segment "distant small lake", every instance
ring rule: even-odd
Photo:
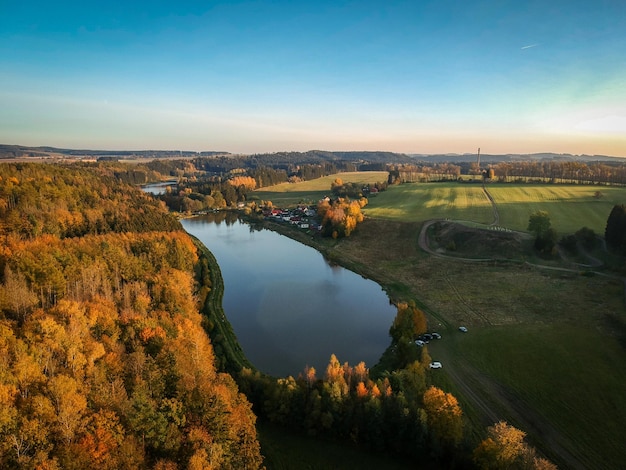
[[[176,186],[177,182],[176,180],[170,180],[165,182],[157,183],[153,183],[143,186],[142,189],[144,191],[155,195],[164,194],[168,186]]]
[[[316,368],[319,377],[323,374],[331,354],[335,354],[341,363],[348,361],[352,366],[363,360],[369,368],[376,363],[390,342],[388,332],[397,311],[378,284],[341,267],[331,266],[318,251],[270,230],[255,231],[247,224],[235,219],[225,220],[226,214],[219,213],[183,220],[182,224],[187,232],[197,237],[216,257],[223,276],[225,287],[223,303],[224,310],[248,359],[261,371],[276,376],[298,375],[308,365]]]

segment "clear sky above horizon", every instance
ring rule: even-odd
[[[241,153],[320,149],[329,150],[384,150],[411,153],[474,153],[479,146],[482,153],[521,153],[546,152],[626,156],[626,4],[625,0],[481,1],[366,1],[223,1],[47,2],[0,2],[0,144],[45,145],[69,148],[219,150]]]

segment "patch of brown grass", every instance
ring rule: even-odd
[[[351,237],[337,241],[333,246],[328,246],[326,251],[334,260],[378,282],[386,288],[392,300],[416,300],[431,315],[431,322],[444,322],[452,326],[463,324],[468,326],[550,322],[561,321],[599,324],[607,313],[620,316],[623,311],[623,285],[617,280],[598,276],[590,278],[574,273],[555,271],[547,271],[524,264],[490,262],[486,263],[473,263],[431,256],[421,251],[417,242],[422,223],[385,221],[367,218]],[[523,259],[523,241],[516,235],[497,232],[477,234],[471,230],[461,232],[464,241],[461,249],[463,253],[477,255],[472,250],[473,242],[477,251]],[[447,226],[444,237],[459,236]]]

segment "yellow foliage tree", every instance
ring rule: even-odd
[[[354,230],[359,222],[360,224],[364,219],[361,209],[366,203],[367,200],[363,198],[359,201],[354,201],[350,202],[348,199],[340,198],[331,204],[325,199],[319,202],[317,206],[317,213],[322,219],[322,225],[324,229],[324,234],[333,236],[334,239],[343,236],[349,236]]]
[[[363,398],[367,397],[368,393],[368,391],[363,381],[360,381],[357,386],[356,390],[356,394],[358,398]]]
[[[475,462],[479,468],[487,470],[503,470],[511,468],[517,468],[533,470],[556,470],[556,466],[547,460],[537,456],[535,450],[525,442],[526,433],[503,421],[501,421],[487,428],[488,433],[488,437],[480,443],[474,451],[473,457]]]
[[[257,183],[255,179],[251,177],[247,176],[236,176],[227,181],[229,184],[236,188],[243,186],[246,190],[252,191],[252,190],[256,189]]]
[[[462,411],[456,398],[452,395],[432,385],[424,394],[423,398],[424,408],[427,414],[427,421],[429,429],[434,437],[442,444],[455,446],[459,444],[463,436],[463,432]]]

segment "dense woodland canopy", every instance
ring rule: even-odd
[[[87,166],[75,166],[71,169],[55,165],[21,164],[1,164],[0,169],[0,235],[32,239],[46,233],[62,238],[112,232],[138,232],[180,229],[179,225],[153,198],[121,182],[115,175],[121,172],[114,168],[101,166],[91,168]]]
[[[231,376],[216,370],[211,342],[203,328],[195,299],[194,269],[198,264],[197,248],[160,203],[109,176],[109,169],[26,165],[0,165],[3,243],[0,247],[0,422],[0,468],[164,468],[257,468],[262,464],[251,405],[239,391]]]

